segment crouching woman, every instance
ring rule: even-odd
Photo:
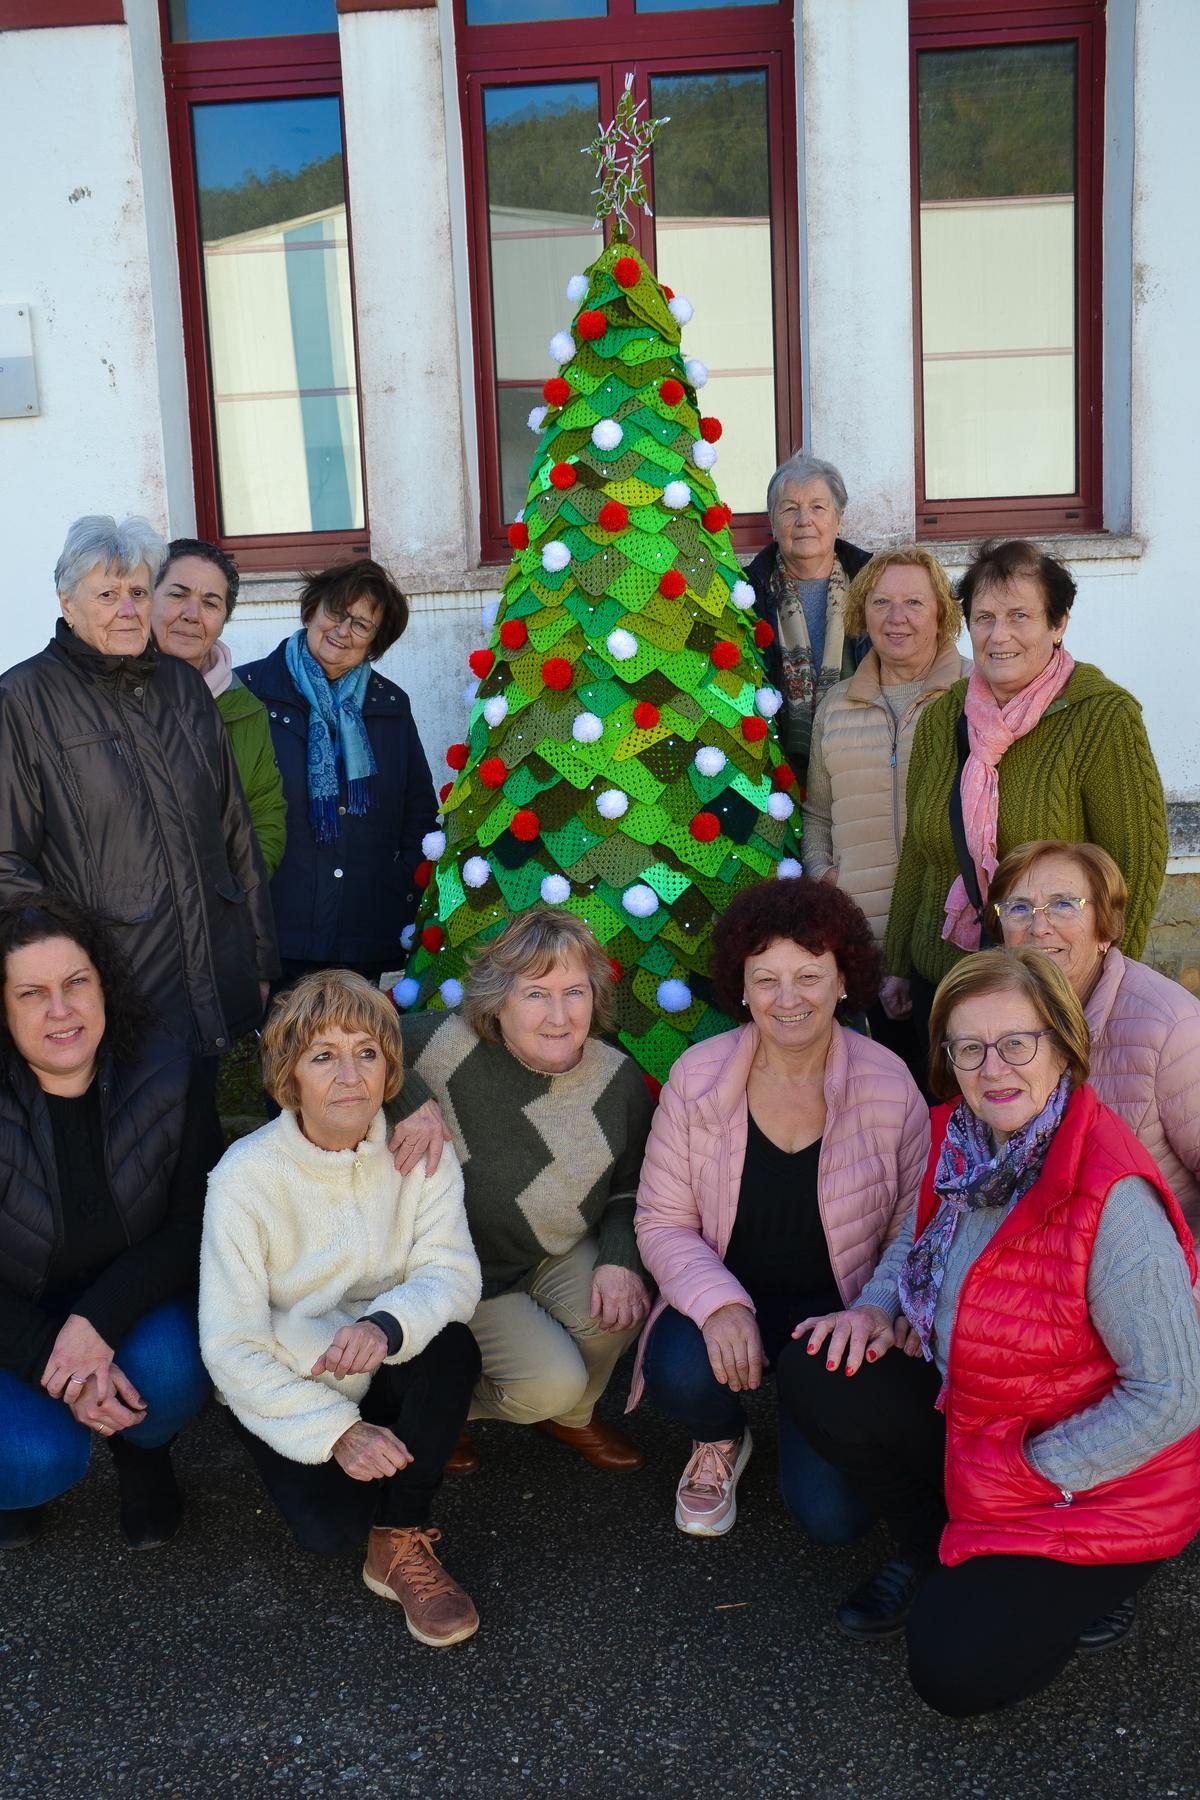
[[[367,1541],[363,1580],[373,1592],[402,1604],[411,1634],[428,1645],[449,1645],[473,1635],[479,1624],[474,1604],[442,1567],[433,1547],[441,1533],[429,1523],[442,1472],[462,1428],[480,1364],[468,1325],[480,1294],[480,1272],[465,1220],[462,1171],[448,1146],[433,1173],[397,1174],[387,1148],[383,1106],[403,1085],[399,1026],[389,1001],[360,976],[334,969],[309,975],[276,999],[261,1042],[264,1085],[283,1110],[276,1119],[230,1148],[211,1177],[201,1250],[200,1327],[204,1360],[274,1503],[302,1548],[340,1555]]]

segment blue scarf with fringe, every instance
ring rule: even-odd
[[[346,781],[346,811],[353,817],[367,813],[374,800],[374,782],[377,766],[361,711],[371,673],[371,664],[366,660],[332,683],[307,647],[306,632],[302,627],[288,640],[285,655],[289,673],[309,708],[307,783],[310,823],[318,842],[329,842],[339,837],[339,762]]]

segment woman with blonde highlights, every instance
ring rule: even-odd
[[[1087,1084],[1089,1048],[1086,1020],[1066,975],[1045,956],[1025,949],[970,954],[941,981],[931,1009],[931,1080],[951,1102],[934,1110],[931,1156],[915,1209],[851,1309],[803,1320],[779,1365],[779,1389],[807,1440],[890,1525],[898,1555],[843,1602],[836,1621],[845,1635],[868,1641],[907,1628],[910,1678],[928,1704],[954,1717],[989,1711],[1041,1691],[1077,1651],[1102,1651],[1130,1630],[1137,1591],[1200,1529],[1200,1325],[1189,1291],[1197,1269],[1190,1234],[1176,1200],[1147,1152]]]
[[[336,970],[311,973],[275,1000],[262,1038],[264,1083],[283,1111],[267,1125],[230,1148],[210,1178],[201,1250],[200,1331],[203,1358],[271,1497],[303,1549],[342,1555],[367,1540],[363,1579],[372,1592],[401,1604],[412,1636],[440,1647],[468,1638],[479,1626],[474,1604],[442,1567],[433,1547],[441,1534],[428,1522],[445,1465],[459,1434],[480,1363],[467,1324],[479,1295],[479,1272],[462,1207],[462,1174],[452,1150],[445,1146],[435,1169],[398,1174],[387,1148],[383,1106],[404,1083],[402,1045],[394,1011],[384,996],[357,974]]]
[[[598,1035],[610,1025],[611,968],[589,926],[569,912],[543,907],[518,915],[483,945],[470,970],[461,1013],[432,1012],[403,1020],[404,1045],[413,1070],[403,1100],[426,1100],[392,1144],[401,1163],[423,1150],[429,1131],[447,1130],[464,1164],[466,1213],[483,1271],[483,1298],[470,1323],[482,1354],[482,1372],[469,1415],[535,1425],[604,1470],[626,1473],[642,1466],[642,1453],[593,1412],[623,1350],[632,1342],[649,1310],[650,1296],[633,1233],[634,1201],[653,1104],[634,1061]],[[466,1434],[450,1466],[464,1473],[478,1468],[478,1454]]]

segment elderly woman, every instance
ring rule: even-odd
[[[934,987],[965,952],[980,948],[989,884],[1000,858],[1014,845],[1045,837],[1098,844],[1109,851],[1125,874],[1131,896],[1121,948],[1136,958],[1144,945],[1165,869],[1168,827],[1162,786],[1136,700],[1092,665],[1074,663],[1063,642],[1076,589],[1069,571],[1030,542],[1016,540],[985,543],[958,586],[970,633],[975,669],[924,710],[915,732],[907,785],[907,824],[886,932],[883,1004],[893,1018],[912,1011],[919,1032],[927,1020]]]
[[[0,1177],[0,1548],[30,1544],[42,1528],[44,1505],[84,1478],[94,1435],[109,1441],[119,1481],[121,1533],[134,1549],[164,1544],[180,1524],[181,1500],[171,1466],[169,1444],[210,1391],[199,1352],[194,1300],[205,1177],[222,1150],[207,1097],[196,1088],[190,1055],[173,1039],[152,1030],[125,961],[97,917],[54,895],[0,910],[0,977],[2,981],[0,1117],[4,1148]]]
[[[870,649],[852,677],[829,690],[815,714],[804,813],[804,870],[811,876],[839,884],[864,909],[877,942],[882,945],[905,826],[905,787],[914,731],[924,709],[971,669],[955,648],[962,615],[942,565],[927,547],[911,545],[875,554],[852,582],[845,605],[844,628],[849,637],[869,636]],[[877,1004],[870,1012],[871,1033],[902,1056],[911,1069],[924,1073],[924,1047],[918,1044],[909,1019],[892,1020]]]
[[[373,667],[405,631],[409,616],[408,600],[379,564],[366,558],[332,566],[308,579],[300,598],[301,627],[266,658],[239,669],[240,678],[266,706],[287,807],[287,850],[271,884],[285,979],[335,964],[352,968],[372,981],[403,962],[400,934],[415,915],[422,837],[433,828],[437,810],[431,779],[406,693]]]
[[[195,539],[172,540],[154,590],[150,624],[158,651],[188,663],[203,677],[225,724],[267,875],[273,875],[284,855],[286,812],[282,784],[272,745],[267,710],[233,671],[231,653],[220,636],[238,598],[240,578],[233,561],[217,546]]]
[[[696,1536],[721,1536],[736,1519],[736,1487],[753,1448],[739,1395],[759,1387],[800,1317],[852,1303],[915,1198],[929,1146],[928,1112],[905,1066],[889,1051],[836,1021],[840,1003],[853,1013],[871,1003],[877,985],[878,957],[867,921],[853,901],[836,888],[802,877],[761,883],[739,892],[717,923],[712,964],[714,988],[726,1012],[747,1014],[744,1026],[691,1047],[674,1065],[654,1119],[638,1194],[636,1230],[643,1261],[661,1293],[643,1341],[630,1406],[636,1406],[642,1391],[689,1432],[693,1444],[676,1491],[675,1524]],[[817,1542],[844,1543],[865,1530],[873,1514],[779,1412],[779,1479],[787,1510]]]
[[[847,1636],[871,1640],[908,1626],[909,1674],[919,1694],[939,1711],[960,1717],[994,1709],[1042,1690],[1077,1649],[1103,1649],[1129,1628],[1135,1594],[1200,1528],[1200,1326],[1190,1293],[1196,1261],[1181,1210],[1148,1153],[1087,1085],[1089,1037],[1077,996],[1051,959],[1025,949],[977,953],[959,964],[939,985],[930,1021],[933,1084],[955,1102],[935,1111],[932,1152],[915,1211],[851,1309],[803,1319],[779,1366],[780,1393],[797,1426],[890,1526],[899,1556],[843,1603],[836,1620]]]
[[[428,1522],[446,1461],[457,1439],[480,1363],[466,1324],[479,1295],[479,1272],[462,1207],[462,1175],[452,1151],[444,1149],[435,1170],[398,1175],[387,1148],[383,1106],[402,1086],[402,1048],[395,1013],[385,996],[353,972],[329,971],[304,977],[273,1003],[262,1040],[264,1083],[282,1110],[270,1123],[230,1148],[211,1177],[201,1246],[200,1323],[203,1357],[272,1498],[302,1548],[328,1554],[349,1553],[367,1540],[363,1579],[372,1592],[402,1605],[411,1635],[440,1647],[471,1637],[479,1625],[474,1604],[443,1568],[433,1548],[441,1533]]]
[[[258,1024],[268,981],[277,971],[274,930],[264,872],[227,736],[198,674],[174,657],[161,657],[150,640],[151,593],[166,547],[145,520],[93,516],[73,523],[54,574],[62,615],[48,648],[0,677],[0,900],[34,899],[49,888],[101,910],[111,920],[143,995],[170,1030],[200,1056],[213,1059],[237,1036]]]
[[[1064,972],[1083,1008],[1091,1043],[1089,1080],[1099,1099],[1121,1117],[1154,1159],[1180,1204],[1194,1238],[1200,1238],[1200,1001],[1179,984],[1120,951],[1128,897],[1124,878],[1109,854],[1095,845],[1043,840],[1020,846],[1001,861],[991,883],[989,901],[1007,946],[1041,951]]]
[[[465,1171],[467,1216],[483,1270],[483,1298],[470,1323],[482,1353],[482,1373],[469,1416],[535,1425],[603,1470],[626,1473],[642,1466],[642,1454],[593,1411],[623,1350],[634,1340],[651,1303],[633,1234],[634,1199],[653,1103],[633,1060],[597,1035],[610,1029],[611,966],[587,924],[563,910],[540,907],[518,915],[484,946],[471,967],[461,1014],[436,1012],[404,1019],[404,1043],[414,1074],[404,1096],[432,1095],[449,1126]],[[478,1468],[478,1455],[467,1441],[452,1465],[464,1473]],[[433,1109],[409,1125],[416,1145]],[[394,1141],[401,1161],[407,1152],[403,1137]]]
[[[842,476],[834,465],[799,451],[778,467],[767,487],[767,509],[773,541],[748,566],[745,574],[755,593],[755,610],[773,634],[764,654],[768,675],[784,696],[785,709],[779,720],[783,745],[802,788],[805,784],[814,714],[819,701],[838,681],[851,676],[866,647],[846,629],[845,604],[850,582],[868,561],[868,553],[839,536],[848,496]]]

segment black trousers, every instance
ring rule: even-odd
[[[1039,1557],[995,1555],[972,1558],[951,1568],[936,1564],[937,1545],[946,1517],[943,1488],[945,1419],[935,1406],[940,1380],[935,1366],[893,1351],[849,1377],[826,1369],[824,1356],[798,1343],[786,1347],[777,1364],[778,1397],[815,1450],[843,1473],[852,1489],[889,1524],[901,1555],[933,1571],[918,1591],[907,1626],[909,1671],[914,1688],[931,1707],[950,1716],[964,1717],[1000,1708],[1035,1694],[1056,1677],[1073,1654],[1080,1631],[1141,1589],[1159,1565],[1155,1563],[1080,1565]]]
[[[447,1325],[418,1356],[400,1365],[384,1365],[377,1371],[359,1409],[364,1421],[389,1427],[413,1455],[412,1464],[388,1479],[361,1482],[346,1474],[334,1459],[313,1466],[284,1457],[234,1419],[234,1429],[247,1447],[272,1500],[301,1548],[321,1554],[340,1555],[361,1550],[371,1527],[406,1527],[427,1525],[445,1465],[457,1443],[480,1370],[479,1350],[467,1325],[457,1322]]]

